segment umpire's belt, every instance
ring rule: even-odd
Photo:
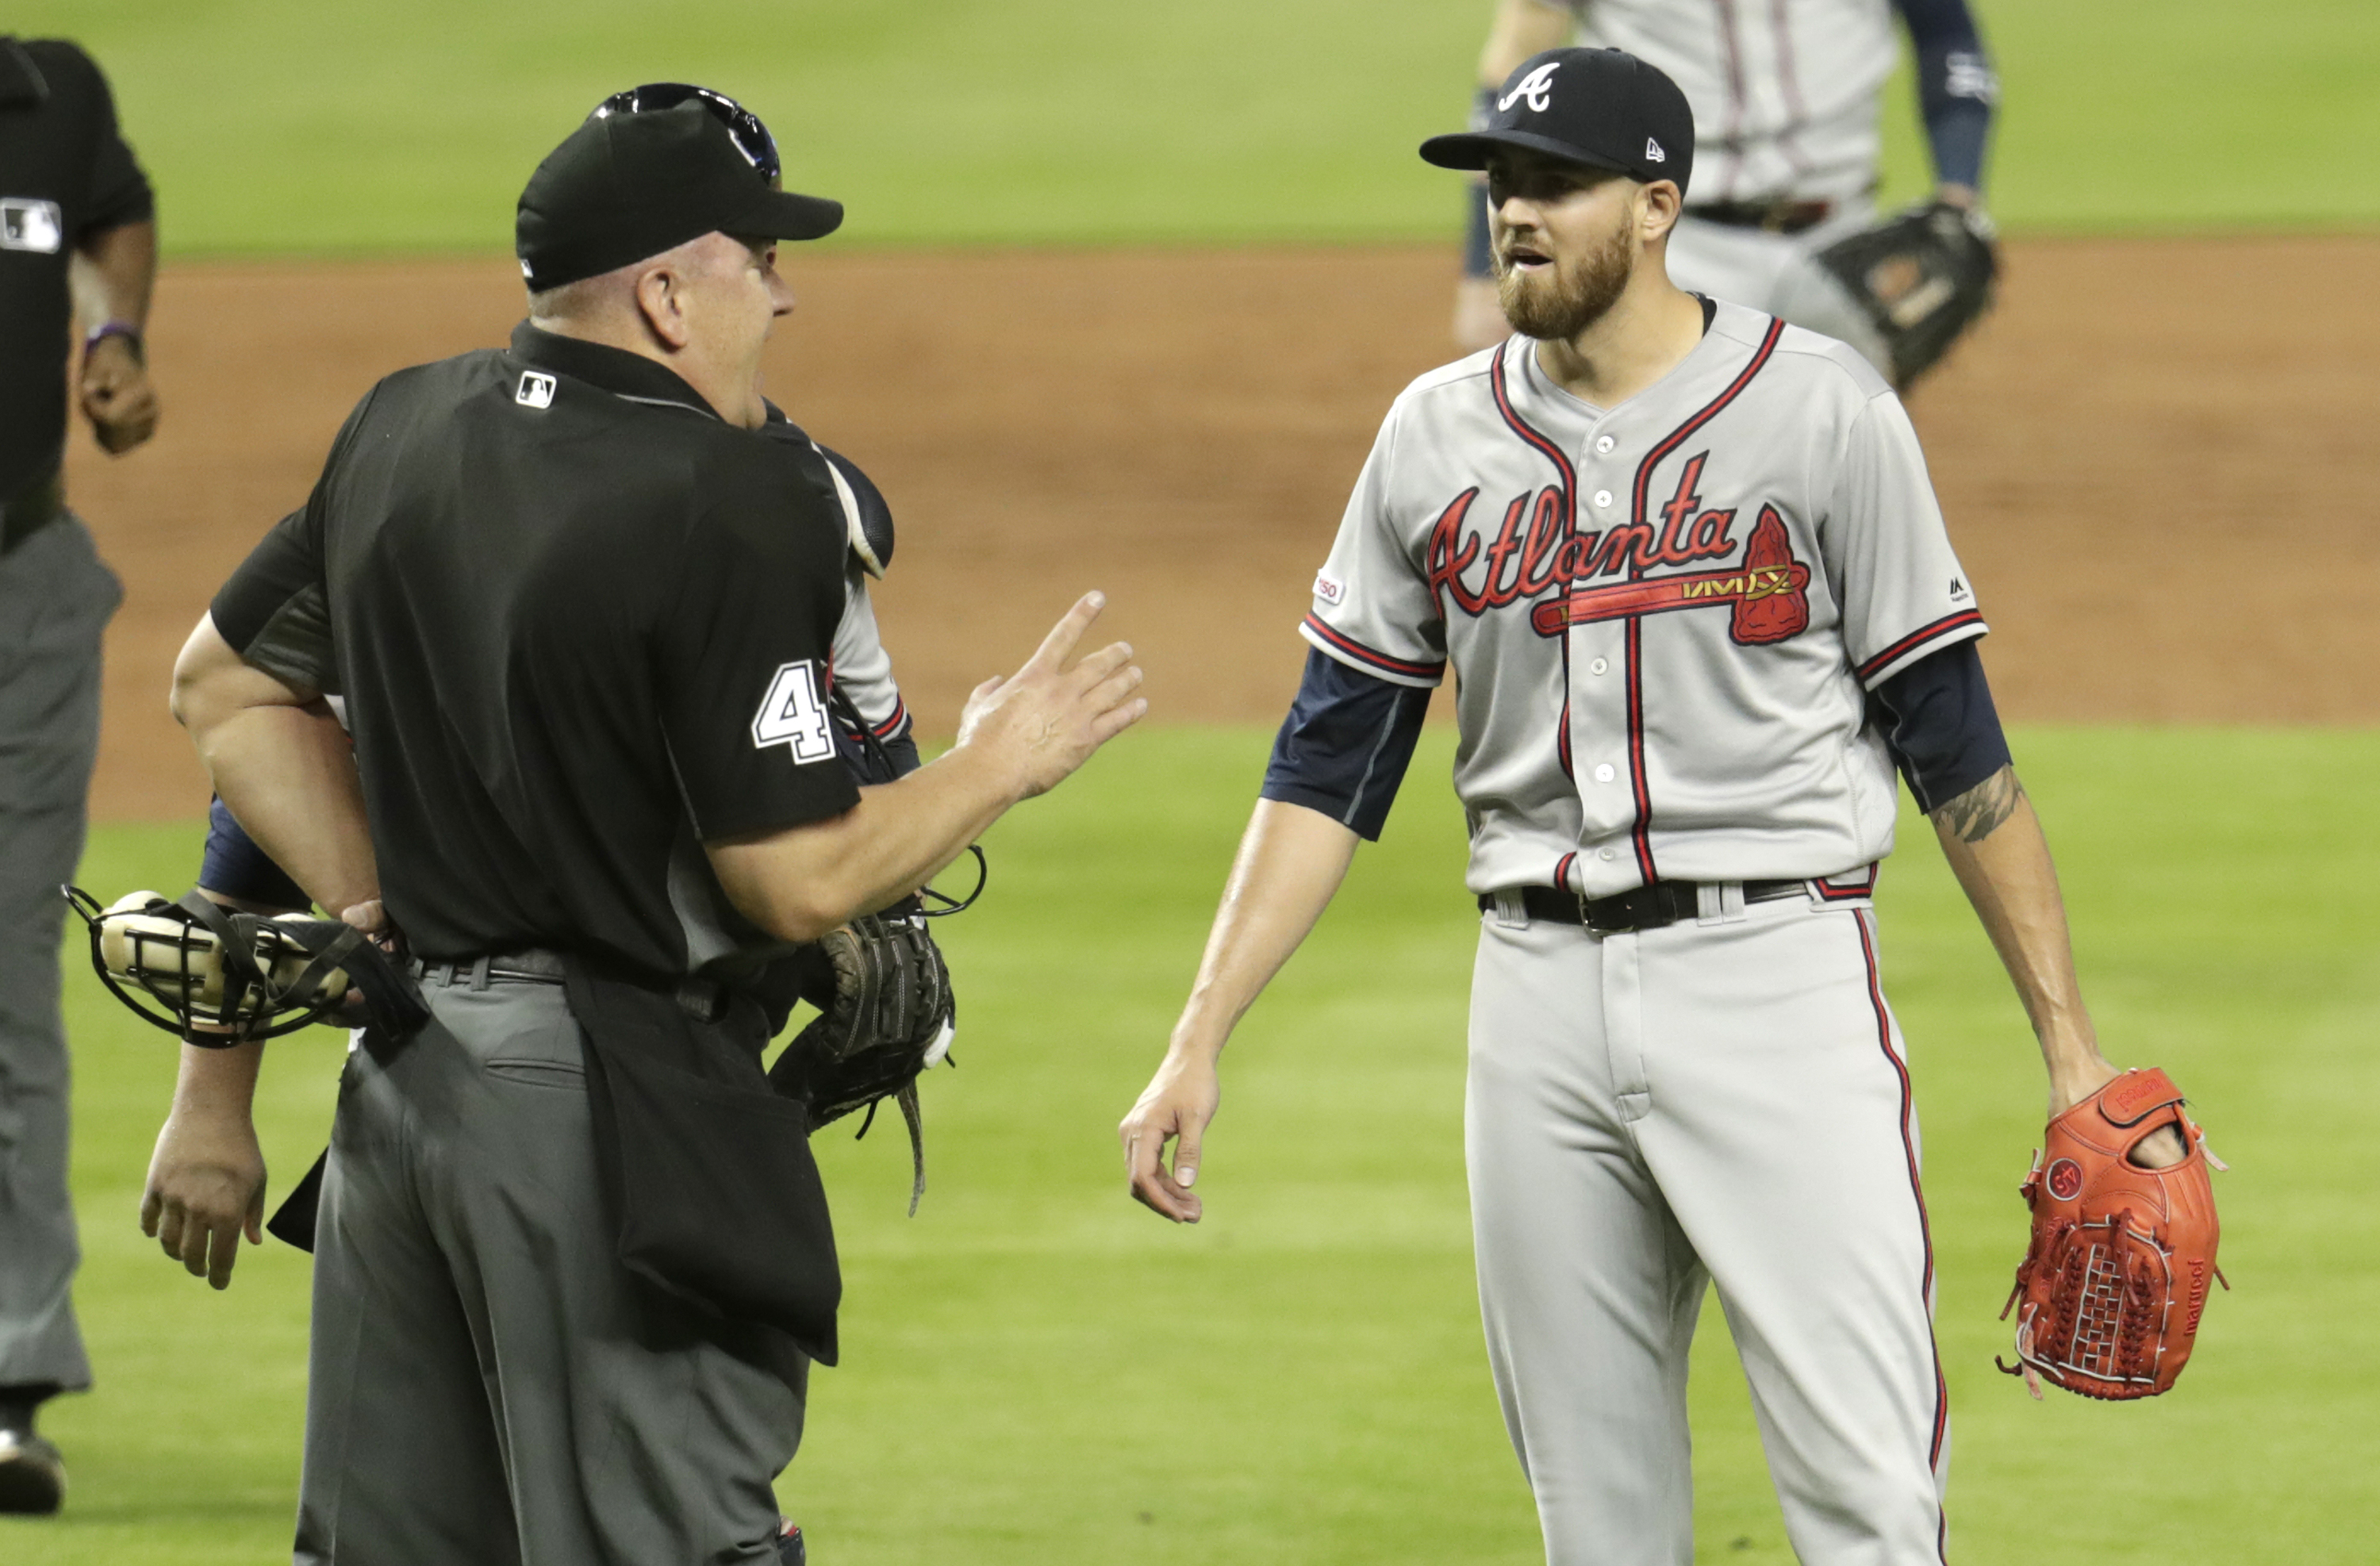
[[[1778,199],[1770,200],[1729,200],[1686,206],[1683,216],[1731,227],[1750,228],[1782,235],[1796,235],[1821,225],[1835,212],[1832,200]]]
[[[1553,887],[1533,885],[1513,889],[1530,920],[1582,925],[1597,933],[1617,933],[1659,928],[1700,917],[1701,889],[1697,882],[1662,880],[1603,898],[1587,898]],[[1742,902],[1749,904],[1807,895],[1809,882],[1800,880],[1742,881]],[[1477,901],[1482,911],[1491,910],[1503,894],[1481,893]]]
[[[461,984],[482,990],[498,982],[564,985],[567,973],[565,958],[559,953],[535,949],[452,961],[416,959],[408,965],[413,976],[424,985],[435,982],[443,986]],[[676,982],[675,994],[679,1006],[696,1022],[715,1023],[724,1015],[730,995],[724,984],[701,976],[686,976]]]

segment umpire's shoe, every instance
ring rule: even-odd
[[[66,1488],[66,1472],[56,1447],[32,1432],[29,1424],[21,1429],[0,1424],[0,1514],[46,1515],[59,1511]]]

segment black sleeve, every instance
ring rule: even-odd
[[[1300,690],[1277,736],[1261,793],[1263,798],[1309,807],[1343,823],[1366,840],[1377,841],[1418,740],[1431,690],[1396,684],[1348,666],[1317,650],[1309,650]]]
[[[322,564],[318,508],[311,504],[277,523],[219,589],[209,609],[217,632],[241,658],[295,689],[335,693],[341,688],[336,675]]]
[[[310,910],[312,900],[247,833],[218,797],[211,803],[209,833],[196,885],[201,889],[245,902],[280,909]]]
[[[735,459],[713,465],[709,501],[689,529],[674,603],[654,633],[655,698],[671,756],[698,836],[706,841],[782,830],[839,814],[858,803],[857,787],[839,751],[825,684],[844,596],[844,529],[814,492],[799,484],[791,454],[758,441]]]
[[[75,238],[78,243],[100,232],[151,219],[154,214],[153,192],[120,132],[110,90],[96,63],[77,50],[78,65],[89,73],[88,90],[92,95],[95,144],[83,222]]]
[[[1915,56],[1921,107],[1938,183],[1959,184],[1980,189],[1998,83],[1966,0],[1896,0],[1909,30]]]
[[[2011,763],[2011,758],[1987,685],[1976,640],[1969,638],[1925,656],[1879,685],[1872,695],[1872,715],[1921,809],[1931,813]]]

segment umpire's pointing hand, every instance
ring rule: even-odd
[[[1083,764],[1097,748],[1144,715],[1148,703],[1134,694],[1144,679],[1127,643],[1116,642],[1069,663],[1085,635],[1106,604],[1103,593],[1087,593],[1061,618],[1031,658],[1014,674],[987,681],[971,694],[961,717],[957,743],[994,757],[1009,776],[1018,799],[1049,791]]]

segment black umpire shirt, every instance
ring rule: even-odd
[[[68,42],[0,37],[0,506],[47,482],[60,464],[67,425],[67,373],[71,314],[67,266],[73,251],[100,233],[153,216],[152,189],[120,136],[107,83],[91,58]]]
[[[844,605],[844,528],[820,467],[792,446],[722,422],[684,381],[654,360],[521,325],[506,351],[484,350],[390,375],[348,416],[307,505],[274,528],[213,601],[215,627],[249,662],[298,688],[345,696],[387,911],[421,956],[453,959],[535,948],[576,950],[659,976],[677,976],[766,939],[726,906],[700,841],[783,829],[843,812],[858,799],[823,706],[832,641]]]

